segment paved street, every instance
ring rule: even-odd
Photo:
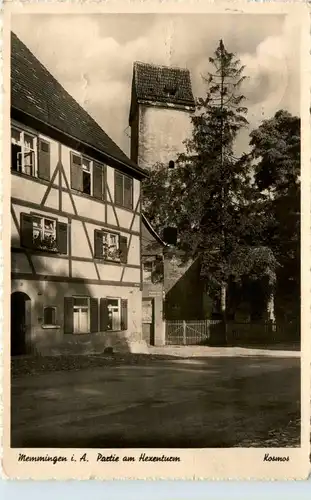
[[[18,376],[12,380],[12,447],[211,447],[256,446],[298,446],[300,439],[300,374],[298,357],[222,357],[158,360],[150,359],[150,363],[106,365],[78,370],[50,372]]]

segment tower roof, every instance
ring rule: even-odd
[[[88,113],[78,104],[14,33],[11,33],[11,108],[23,113],[52,128],[79,141],[89,147],[114,160],[121,165],[140,176],[146,176],[145,172],[126,156],[123,152]]]
[[[155,65],[148,63],[134,62],[133,84],[137,102],[143,101],[158,102],[168,104],[174,104],[180,106],[188,106],[194,108],[195,103],[192,91],[191,80],[190,73],[188,69],[173,67]]]

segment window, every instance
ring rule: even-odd
[[[119,245],[120,237],[118,234],[103,232],[103,258],[106,260],[115,260],[119,261],[120,259]]]
[[[100,200],[103,200],[105,196],[104,179],[104,166],[81,155],[73,153],[71,153],[71,188],[82,193],[92,196]]]
[[[117,233],[109,232],[105,230],[95,230],[94,235],[95,258],[103,259],[107,261],[111,261],[125,263],[127,262],[127,255],[128,251],[127,244],[127,238]]]
[[[28,132],[15,128],[11,128],[11,170],[17,172],[30,176],[36,176],[41,179],[46,180],[50,180],[50,143]]]
[[[21,246],[37,250],[62,253],[63,254],[67,254],[67,241],[68,237],[67,224],[60,222],[55,219],[35,214],[21,213]]]
[[[119,331],[128,329],[128,308],[126,299],[114,298],[101,298],[100,301],[100,327],[101,331]]]
[[[56,224],[56,220],[46,218],[42,217],[33,216],[32,222],[33,226],[33,232],[32,230],[33,238],[33,242],[34,248],[36,248],[44,250],[57,251]]]
[[[133,208],[133,179],[115,170],[115,203],[126,208],[131,209]]]
[[[43,322],[45,326],[55,326],[56,324],[56,307],[52,307],[48,306],[50,307],[44,307],[44,317]]]
[[[143,281],[146,283],[158,283],[163,281],[164,274],[163,263],[163,259],[160,257],[156,257],[150,258],[149,256],[148,260],[145,260],[142,265],[143,265]]]
[[[31,176],[36,176],[36,137],[26,132],[13,128],[12,127],[11,134],[11,166],[12,170]]]
[[[152,274],[154,266],[154,262],[152,261],[148,261],[143,263],[143,281],[146,282],[152,282]]]
[[[64,334],[88,334],[99,331],[99,314],[98,299],[93,297],[81,296],[71,296],[69,297],[64,297],[64,311],[63,315],[64,321]]]
[[[89,297],[73,297],[73,333],[77,334],[86,333],[90,332],[90,301]]]
[[[108,319],[108,330],[113,331],[120,331],[121,329],[121,314],[120,299],[107,299]]]

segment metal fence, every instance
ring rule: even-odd
[[[275,344],[283,342],[298,342],[300,337],[300,330],[298,323],[276,324],[272,324],[269,322],[229,322],[225,323],[221,320],[193,320],[189,321],[181,320],[166,320],[166,345],[235,345],[258,344]]]

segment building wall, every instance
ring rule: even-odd
[[[12,279],[12,291],[22,291],[31,297],[32,313],[31,344],[42,353],[57,345],[82,343],[86,345],[99,335],[93,334],[84,339],[76,335],[69,341],[70,336],[63,333],[63,318],[64,296],[81,294],[96,298],[113,297],[128,299],[128,330],[122,334],[126,337],[135,337],[138,343],[141,339],[142,298],[140,238],[140,181],[133,178],[133,210],[114,205],[114,168],[106,164],[106,177],[107,191],[105,200],[98,200],[88,195],[71,190],[70,167],[70,155],[74,150],[21,124],[12,123],[50,143],[50,182],[13,172],[11,176],[11,235],[12,257],[11,265]],[[68,239],[66,255],[54,254],[33,250],[25,250],[21,244],[21,213],[33,213],[47,217],[57,218],[58,222],[67,223]],[[105,229],[114,231],[127,239],[128,255],[126,264],[105,261],[95,258],[94,251],[94,229]],[[59,327],[50,331],[43,329],[40,320],[42,307],[50,302],[57,307],[59,318]],[[110,340],[105,333],[104,345]],[[118,334],[112,340],[117,340]],[[100,341],[103,335],[99,334]]]
[[[158,346],[165,344],[165,327],[163,309],[163,277],[159,282],[145,281],[146,273],[143,272],[143,299],[151,299],[153,303],[153,311],[154,345]],[[142,226],[142,261],[143,265],[146,260],[159,259],[163,264],[163,246],[150,232],[144,223]]]
[[[192,320],[209,318],[211,314],[211,304],[210,299],[204,290],[204,284],[200,277],[200,260],[190,261],[184,263],[181,257],[177,254],[164,255],[164,280],[165,302],[165,320]]]
[[[138,155],[137,159],[139,167],[151,169],[154,164],[159,163],[168,164],[170,160],[175,160],[178,154],[185,151],[184,140],[190,138],[192,130],[191,117],[191,112],[187,109],[184,110],[176,109],[172,106],[164,107],[139,105],[139,118],[133,122],[132,126],[133,142],[132,141],[133,155],[138,149]],[[137,149],[134,141],[137,137],[138,143]],[[135,127],[138,127],[138,134],[136,134]]]
[[[18,292],[24,292],[31,300],[31,328],[28,333],[27,342],[31,352],[43,355],[50,355],[62,353],[74,353],[103,352],[106,347],[112,347],[117,350],[122,351],[131,350],[131,343],[138,343],[141,339],[141,292],[138,288],[130,287],[97,285],[89,282],[80,283],[70,282],[53,282],[41,280],[33,280],[21,279],[11,281],[11,293]],[[99,299],[105,297],[127,299],[128,303],[128,328],[126,332],[97,332],[86,334],[64,334],[64,297],[70,297],[74,295],[79,295]],[[57,325],[52,328],[47,328],[43,323],[43,309],[48,306],[57,308]]]

